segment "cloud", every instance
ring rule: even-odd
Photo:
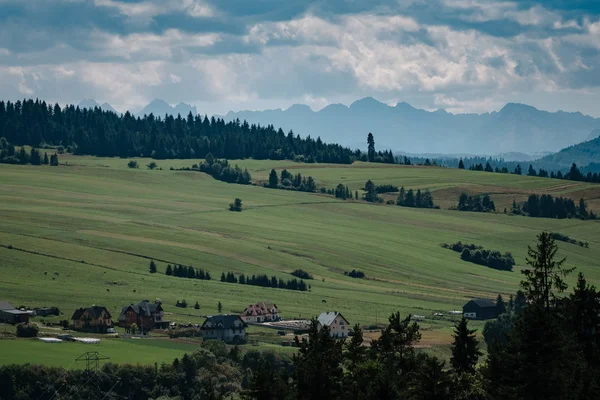
[[[443,107],[454,112],[485,111],[497,108],[507,101],[519,101],[522,97],[557,108],[583,104],[583,112],[598,113],[593,106],[578,100],[583,92],[592,97],[600,94],[600,7],[581,0],[499,0],[327,0],[263,0],[259,2],[239,0],[39,0],[34,3],[0,0],[0,92],[9,98],[33,96],[64,102],[76,102],[82,98],[97,97],[120,109],[141,107],[155,97],[174,103],[181,101],[206,105],[214,104],[215,111],[224,112],[230,107],[253,108],[258,104],[290,104],[301,101],[319,109],[331,101],[350,101],[363,96],[374,96],[383,101],[403,100],[428,109]]]

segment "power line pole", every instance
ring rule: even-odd
[[[109,360],[110,357],[105,356],[98,352],[87,352],[74,360],[77,362],[86,362],[86,373],[94,372],[98,372],[100,365],[100,361]]]

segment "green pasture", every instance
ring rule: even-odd
[[[216,313],[220,301],[225,312],[240,312],[250,303],[264,300],[276,302],[284,318],[308,318],[325,311],[341,311],[352,324],[370,325],[384,322],[392,311],[425,315],[429,320],[434,312],[456,310],[473,297],[495,298],[499,292],[506,297],[517,291],[528,245],[534,244],[536,235],[543,230],[556,231],[590,243],[590,249],[559,242],[560,254],[567,257],[567,264],[585,273],[591,283],[600,284],[600,223],[591,221],[538,219],[500,214],[467,213],[445,210],[424,210],[337,200],[329,196],[222,183],[201,172],[170,171],[199,161],[185,160],[156,161],[163,170],[148,171],[144,166],[149,160],[139,159],[141,169],[127,169],[127,159],[61,156],[61,167],[0,165],[0,298],[16,305],[61,307],[63,314],[59,319],[69,319],[75,307],[105,305],[116,319],[122,306],[142,300],[161,299],[169,321],[201,323],[204,317]],[[439,193],[458,192],[467,186],[526,194],[537,190],[556,194],[587,193],[591,204],[597,186],[547,179],[436,168],[370,165],[362,162],[352,166],[306,165],[283,161],[233,161],[251,170],[254,180],[266,178],[271,167],[314,176],[318,184],[331,187],[341,181],[356,191],[366,179],[417,188],[428,187]],[[287,279],[296,267],[314,274],[309,293],[219,282],[220,273],[231,271],[248,275],[264,273]],[[518,265],[513,272],[504,272],[461,261],[459,254],[442,248],[439,244],[460,241],[513,253]],[[211,282],[165,276],[167,262],[207,269],[214,276]],[[449,334],[452,320],[433,321],[428,329]],[[236,197],[242,198],[245,210],[241,213],[228,212],[228,205]],[[355,268],[364,271],[367,279],[352,279],[343,273]],[[201,310],[175,308],[175,302],[184,299],[192,306],[198,301]],[[149,259],[157,261],[158,274],[148,272]],[[54,346],[39,342],[43,349]]]
[[[86,352],[98,352],[110,359],[104,362],[150,365],[166,363],[170,363],[176,358],[181,358],[183,354],[193,352],[198,346],[193,344],[181,343],[169,340],[137,339],[102,339],[99,344],[85,344],[77,342],[45,343],[37,339],[8,339],[0,341],[0,364],[41,364],[51,366],[58,366],[71,369],[85,368],[85,363],[73,361]]]

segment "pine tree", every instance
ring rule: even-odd
[[[194,309],[198,310],[200,309],[200,305],[199,304],[197,300],[194,306]]]
[[[364,199],[367,201],[372,202],[376,202],[379,200],[374,183],[373,183],[370,179],[366,182],[364,191],[365,189]]]
[[[367,158],[369,162],[374,162],[375,160],[375,145],[374,138],[372,134],[373,133],[369,133],[367,138],[368,148],[367,154]]]
[[[506,309],[506,305],[501,295],[502,294],[498,294],[496,301],[496,312],[497,316],[504,314],[507,310]]]
[[[463,161],[462,158],[461,158],[459,162],[458,167],[460,169],[465,169],[465,166]]]
[[[155,260],[151,260],[149,266],[149,272],[152,273],[156,273],[157,271],[157,267],[154,261]]]
[[[276,188],[277,187],[279,182],[278,180],[278,176],[275,170],[273,169],[272,169],[269,175],[269,187],[274,188]]]
[[[173,270],[171,265],[169,264],[168,263],[165,274],[168,276],[172,276],[173,274]]]
[[[542,232],[538,237],[538,242],[535,249],[528,245],[528,252],[527,263],[533,269],[526,269],[521,271],[526,278],[521,282],[521,286],[528,301],[540,306],[549,312],[551,303],[554,299],[554,290],[561,294],[568,287],[564,280],[575,268],[561,268],[566,259],[555,260],[556,255],[558,248],[554,240],[548,232]]]
[[[223,312],[222,311],[223,307],[221,302],[219,300],[218,305],[218,312],[219,314]]]
[[[45,165],[49,165],[49,159],[47,154],[46,152],[44,153],[43,164]]]
[[[452,352],[451,363],[454,370],[458,373],[470,373],[475,371],[475,367],[479,358],[482,354],[478,347],[478,341],[476,338],[476,330],[472,330],[468,329],[468,322],[464,317],[456,324],[453,338],[454,336],[454,341],[452,345]]]

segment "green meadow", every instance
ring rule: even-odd
[[[150,171],[144,167],[151,160],[139,159],[140,169],[128,169],[126,159],[61,156],[61,167],[0,165],[0,297],[18,306],[59,306],[67,320],[75,308],[96,304],[106,306],[116,319],[122,306],[145,299],[160,299],[170,321],[201,323],[204,316],[216,313],[218,301],[222,303],[224,312],[240,312],[250,303],[264,300],[276,302],[284,318],[309,318],[323,311],[340,311],[353,324],[371,325],[384,322],[391,311],[427,316],[422,328],[449,338],[451,319],[432,319],[433,313],[457,310],[472,297],[494,298],[500,293],[506,298],[518,289],[528,247],[542,230],[559,232],[590,243],[590,248],[559,242],[560,255],[567,257],[567,264],[585,273],[590,283],[600,284],[600,223],[595,221],[539,219],[499,214],[466,213],[448,210],[460,193],[490,193],[500,207],[538,192],[586,199],[597,213],[598,185],[529,177],[438,168],[375,165],[362,163],[346,166],[275,161],[239,160],[231,163],[250,169],[254,181],[266,180],[271,168],[314,176],[318,185],[332,188],[340,182],[359,192],[367,179],[417,189],[429,188],[441,210],[424,210],[337,200],[329,196],[222,183],[203,173],[169,170],[189,166],[199,160],[157,160],[160,170]],[[457,253],[442,248],[440,244],[458,240],[513,254],[518,264],[513,272],[503,272],[462,261]],[[308,293],[219,282],[221,272],[274,275],[287,280],[297,267],[313,274]],[[214,280],[206,281],[165,276],[167,263],[190,265],[210,271]],[[243,200],[244,212],[228,212],[228,204],[238,197]],[[184,299],[192,306],[198,301],[201,310],[175,308],[175,302]],[[343,274],[355,268],[364,272],[367,279],[353,279]],[[149,260],[157,261],[158,274],[148,273]],[[0,353],[13,347],[0,340]],[[165,358],[182,349],[176,348],[163,352]]]

